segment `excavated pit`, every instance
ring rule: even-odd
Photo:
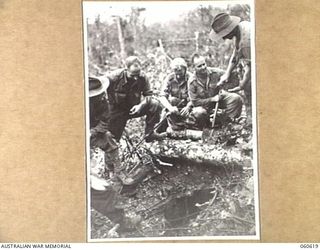
[[[235,169],[216,167],[211,164],[201,164],[194,162],[183,161],[178,163],[178,159],[170,159],[175,164],[170,167],[160,167],[161,174],[152,173],[144,179],[146,180],[137,186],[137,194],[133,197],[121,197],[119,203],[124,207],[127,214],[139,214],[143,216],[143,221],[134,232],[128,233],[121,236],[130,238],[141,237],[165,237],[198,236],[241,235],[251,235],[255,232],[254,223],[254,205],[253,198],[246,197],[250,192],[247,186],[247,182],[251,178],[252,174],[250,170],[244,171],[239,168]],[[233,216],[244,218],[249,222],[243,222],[228,218]]]
[[[196,218],[197,214],[201,211],[200,206],[207,202],[213,198],[215,194],[215,189],[205,189],[201,190],[197,190],[191,195],[185,195],[181,197],[170,200],[166,205],[164,211],[164,218],[166,219],[168,227],[172,227],[186,225],[192,219]]]
[[[169,164],[165,165],[158,165],[142,178],[137,186],[137,193],[132,197],[119,196],[118,203],[125,211],[129,217],[139,213],[144,219],[135,231],[118,235],[122,238],[164,237],[201,236],[223,236],[246,235],[255,235],[255,218],[252,159],[250,154],[244,154],[236,147],[223,148],[218,145],[206,145],[204,148],[200,142],[180,141],[167,141],[148,145],[148,151],[157,156],[159,160]],[[91,238],[107,239],[109,230],[114,226],[107,218],[92,209],[91,218]],[[132,162],[128,162],[128,170],[133,172],[132,167],[136,160],[133,156]],[[175,150],[168,151],[167,147]],[[141,155],[145,155],[142,149]],[[135,170],[140,172],[139,167]],[[104,161],[100,159],[100,163]]]

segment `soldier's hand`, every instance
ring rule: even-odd
[[[133,106],[130,110],[129,115],[135,115],[139,113],[141,108],[141,106],[140,105],[137,105]]]
[[[183,108],[182,109],[180,112],[181,115],[184,116],[188,116],[190,114],[191,108],[187,106]]]
[[[171,114],[179,114],[179,111],[177,107],[176,106],[172,106],[169,111]]]
[[[220,100],[220,96],[218,95],[215,96],[210,98],[209,98],[211,102],[218,102]]]
[[[228,81],[229,77],[229,75],[225,74],[221,76],[219,82],[217,83],[217,87],[221,86],[226,82]]]

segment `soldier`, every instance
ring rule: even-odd
[[[242,78],[239,83],[239,86],[228,90],[230,92],[237,92],[243,89],[246,97],[247,112],[251,116],[251,64],[250,41],[250,34],[251,26],[250,22],[246,21],[241,21],[240,17],[228,15],[227,13],[221,13],[216,15],[212,24],[212,30],[209,36],[214,41],[221,39],[225,40],[228,39],[233,39],[234,41],[235,48],[229,62],[228,67],[226,71],[221,77],[219,84],[223,84],[224,82],[228,81],[232,71],[237,65],[241,65],[242,70],[243,68]]]
[[[105,97],[105,92],[108,86],[108,79],[101,80],[97,78],[89,77],[89,93],[90,101],[89,105],[90,111],[90,148],[95,148],[97,147],[103,150],[105,154],[105,163],[106,167],[114,169],[116,175],[110,180],[105,180],[99,177],[91,169],[90,174],[91,200],[91,207],[92,207],[99,212],[107,216],[112,222],[120,224],[120,230],[126,230],[128,227],[133,226],[142,219],[138,216],[127,218],[124,213],[124,210],[116,207],[116,198],[124,185],[121,184],[129,185],[134,181],[130,178],[126,177],[121,168],[121,163],[119,158],[118,145],[113,135],[108,130],[107,122],[109,113],[107,101]]]
[[[108,86],[109,82],[106,77],[102,82],[97,78],[89,77],[89,93],[90,101],[89,105],[90,113],[90,148],[99,148],[104,151],[105,155],[105,168],[113,170],[115,174],[114,180],[116,183],[119,179],[124,185],[130,185],[135,181],[131,178],[127,177],[123,170],[123,168],[119,158],[119,148],[114,136],[112,134],[108,129],[109,107],[106,98],[105,92]]]
[[[192,109],[192,104],[189,99],[188,92],[188,87],[187,83],[193,74],[187,71],[187,64],[183,58],[175,58],[171,63],[171,68],[173,72],[165,78],[163,86],[159,100],[169,113],[167,117],[168,123],[172,130],[181,130],[187,128],[188,119],[187,119]]]
[[[125,60],[126,68],[117,70],[108,75],[110,82],[110,84],[107,90],[110,112],[108,123],[108,130],[114,135],[116,140],[119,141],[122,135],[128,119],[139,117],[146,115],[146,124],[145,128],[146,142],[163,139],[160,135],[153,131],[154,126],[159,122],[162,108],[160,104],[156,99],[152,98],[152,91],[147,77],[141,70],[141,63],[137,56],[130,56]],[[141,102],[142,95],[145,97]]]
[[[216,102],[219,102],[219,106],[224,112],[226,118],[230,121],[240,116],[243,102],[241,97],[235,93],[230,93],[226,91],[220,89],[217,85],[221,76],[224,72],[222,70],[215,68],[210,68],[206,66],[205,58],[199,55],[195,54],[192,58],[192,62],[195,68],[195,75],[189,80],[188,85],[188,91],[190,99],[194,107],[193,112],[197,117],[198,122],[204,127],[208,126],[209,116],[214,108]]]

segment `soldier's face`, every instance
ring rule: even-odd
[[[201,74],[203,74],[207,72],[207,67],[204,57],[198,57],[200,58],[195,58],[194,60],[194,64],[196,73]]]
[[[235,28],[228,34],[222,38],[223,40],[230,39],[228,40],[234,39],[232,38],[236,35],[237,29],[237,27]]]
[[[182,66],[178,66],[173,69],[175,74],[178,79],[184,78],[184,77],[186,73],[186,68]]]
[[[141,66],[140,64],[136,62],[137,63],[132,64],[128,69],[127,71],[128,73],[128,77],[130,78],[134,78],[139,76],[141,70]]]
[[[223,40],[229,39],[230,41],[232,39],[234,35],[231,33],[229,33],[229,34],[223,37]]]

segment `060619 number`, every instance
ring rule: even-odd
[[[300,248],[306,248],[304,249],[313,248],[315,249],[318,248],[318,244],[304,243],[305,244],[300,244]]]

